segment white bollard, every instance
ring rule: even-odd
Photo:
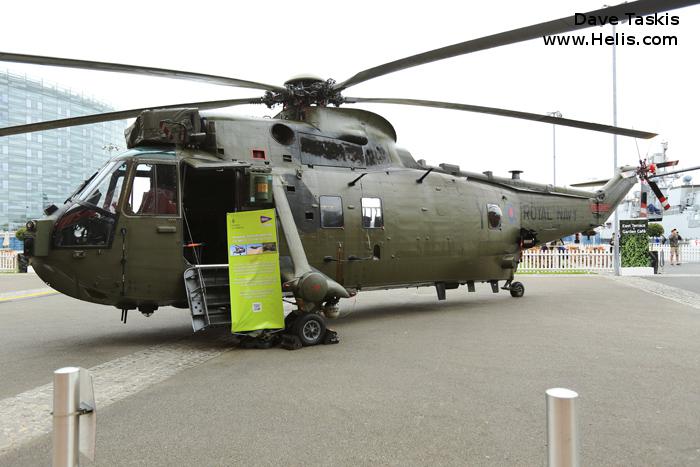
[[[579,444],[576,408],[578,396],[576,392],[563,388],[554,388],[546,390],[547,433],[548,467],[579,467]]]
[[[78,466],[79,458],[79,431],[78,412],[80,404],[79,395],[80,369],[75,367],[66,367],[54,371],[53,418],[53,467],[71,467]]]

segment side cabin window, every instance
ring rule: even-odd
[[[127,213],[135,215],[177,215],[179,211],[178,207],[177,186],[177,167],[172,164],[140,163],[136,165],[126,208]]]
[[[382,211],[381,198],[366,198],[362,197],[362,226],[365,228],[383,228],[384,226]]]
[[[500,229],[502,224],[502,213],[501,209],[498,205],[494,204],[487,204],[487,215],[489,227],[491,229]]]
[[[320,196],[319,198],[321,222],[321,228],[342,228],[344,225],[344,221],[342,203],[341,197],[335,196]]]

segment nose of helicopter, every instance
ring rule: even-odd
[[[29,258],[29,262],[37,275],[52,288],[71,297],[78,298],[79,290],[76,278],[67,273],[68,268],[62,267],[61,257],[50,248],[51,234],[56,220],[54,216],[48,216],[38,220],[32,220],[27,223],[27,236],[25,240],[24,254]]]
[[[45,257],[30,257],[30,264],[33,268],[36,274],[48,285],[52,288],[64,294],[75,298],[79,298],[79,289],[77,280],[64,272],[59,263],[52,261],[53,257],[49,255]]]

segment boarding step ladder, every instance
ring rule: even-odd
[[[184,281],[192,317],[192,329],[196,332],[212,326],[227,326],[231,324],[231,316],[229,282],[229,269],[228,264],[214,264],[212,265],[196,265],[187,269],[184,274]]]

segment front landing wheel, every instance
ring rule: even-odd
[[[293,324],[294,328],[294,332],[299,338],[303,346],[310,346],[322,343],[326,332],[326,324],[324,318],[318,314],[314,313],[306,313],[298,317]]]
[[[519,298],[523,296],[525,291],[525,289],[524,285],[520,282],[512,282],[509,287],[510,293],[512,297]]]

